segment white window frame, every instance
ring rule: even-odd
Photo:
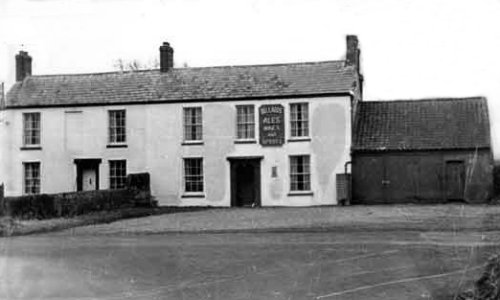
[[[311,192],[311,187],[312,183],[311,178],[311,155],[305,154],[298,155],[289,155],[289,169],[290,191],[292,193],[296,193]],[[305,166],[303,161],[300,169],[294,165],[299,166],[299,164],[295,164],[294,160],[299,158],[303,158],[301,159],[307,158],[307,163]],[[304,167],[307,166],[307,168]]]
[[[201,157],[184,157],[183,160],[183,190],[185,195],[201,195],[204,193],[205,189],[205,183],[204,178],[205,180],[204,171],[204,159]],[[200,174],[192,174],[188,175],[187,168],[187,161],[189,161],[190,160],[199,160],[200,162],[199,169],[201,170]],[[188,176],[193,177],[200,177],[196,180],[192,180],[191,182],[195,184],[200,184],[201,186],[201,190],[189,190],[188,187],[188,183],[190,179],[188,179]]]
[[[290,111],[289,115],[290,117],[290,139],[306,139],[310,137],[310,128],[309,119],[310,121],[309,112],[309,102],[298,102],[296,103],[290,103],[289,107]],[[301,115],[293,109],[297,107],[301,107]]]
[[[23,190],[23,195],[40,194],[41,192],[41,173],[42,169],[40,161],[27,161],[22,163],[23,167],[23,186],[22,184]],[[31,173],[29,178],[27,175],[29,174],[27,174],[28,168],[27,170],[28,165],[37,165],[38,167],[38,177],[33,177]],[[32,188],[36,188],[33,192]],[[30,182],[27,181],[30,180]]]
[[[255,105],[251,104],[245,104],[241,105],[236,105],[236,139],[240,141],[254,141],[256,138],[256,133],[255,110]],[[242,112],[242,114],[239,113]]]
[[[24,112],[22,115],[23,128],[22,143],[24,147],[39,147],[41,144],[41,112]],[[37,120],[38,127],[33,127],[34,122],[31,119],[28,123],[28,116],[37,116]],[[34,137],[39,140],[37,142],[33,142]],[[36,137],[34,133],[38,133]]]
[[[183,114],[182,118],[183,122],[183,141],[189,143],[195,143],[203,141],[203,110],[201,106],[187,106],[182,109]],[[189,119],[188,116],[188,111],[195,111],[194,117],[194,121],[192,113],[189,113]],[[192,134],[194,133],[194,139]],[[192,131],[194,127],[194,132]],[[196,113],[199,112],[199,115]]]
[[[109,189],[122,189],[126,187],[127,169],[127,160],[125,159],[113,159],[108,161],[109,171]],[[124,168],[118,168],[124,170],[124,175],[122,176],[118,174],[116,166],[113,164],[117,163],[121,163],[123,162],[124,164]]]
[[[112,110],[108,110],[108,143],[111,145],[125,145],[127,141],[127,122],[126,118],[127,114],[125,109],[116,109]],[[116,119],[117,121],[116,114],[123,113],[123,125],[117,125]],[[119,128],[123,128],[123,135],[119,135],[118,132]],[[123,140],[118,140],[118,136],[123,136]]]

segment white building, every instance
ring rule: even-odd
[[[17,81],[8,93],[0,115],[1,162],[0,180],[4,181],[6,196],[30,193],[54,193],[80,190],[118,188],[122,186],[127,173],[150,172],[152,193],[161,205],[258,206],[301,206],[337,204],[336,174],[343,173],[345,164],[350,161],[352,117],[357,103],[361,98],[362,77],[359,73],[359,51],[357,37],[348,35],[346,60],[291,64],[189,68],[173,68],[173,49],[165,42],[160,48],[161,69],[144,71],[56,75],[31,75],[31,58],[26,51],[16,55]]]

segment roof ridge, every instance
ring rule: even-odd
[[[180,69],[194,69],[215,68],[235,68],[256,67],[281,66],[300,65],[313,65],[327,63],[342,63],[346,61],[344,60],[328,60],[324,61],[318,61],[296,62],[284,63],[264,64],[260,64],[238,65],[221,65],[202,67],[177,68]]]
[[[219,65],[213,66],[177,68],[172,69],[177,71],[186,70],[213,69],[234,68],[264,67],[285,66],[315,65],[319,64],[330,63],[341,63],[346,61],[344,60],[329,60],[325,61],[319,61],[297,62],[287,63],[265,64],[236,65]],[[46,77],[71,76],[73,76],[105,75],[144,73],[148,72],[159,71],[159,67],[154,69],[148,69],[120,71],[89,72],[87,73],[69,73],[49,74],[31,75],[26,78],[30,78],[37,77],[35,78]],[[350,66],[346,66],[345,68],[350,68]]]
[[[451,101],[472,100],[486,100],[486,96],[470,96],[466,97],[447,97],[431,98],[409,99],[402,99],[380,100],[364,100],[360,103],[384,103],[405,102],[423,102],[444,101]]]

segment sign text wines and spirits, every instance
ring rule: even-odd
[[[260,141],[261,145],[266,146],[279,146],[284,144],[284,107],[278,103],[274,105],[264,105],[260,106],[259,111]]]

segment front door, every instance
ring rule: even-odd
[[[77,191],[81,191],[98,190],[99,188],[99,164],[101,163],[101,159],[75,159],[74,162],[76,166],[77,173],[76,180]]]
[[[244,207],[253,207],[260,206],[260,159],[231,159],[231,206]]]
[[[446,161],[446,196],[447,200],[464,200],[465,175],[465,167],[463,161]]]
[[[96,170],[93,168],[88,168],[83,170],[82,175],[82,189],[83,191],[96,190]]]

